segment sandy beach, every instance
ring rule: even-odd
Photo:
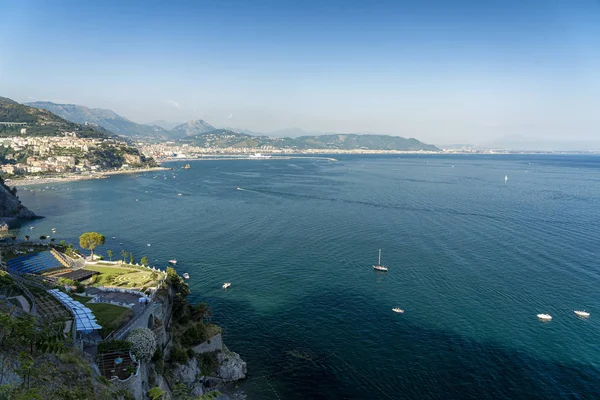
[[[80,174],[66,174],[62,176],[50,177],[32,177],[21,179],[9,179],[5,180],[6,185],[11,186],[23,186],[43,184],[72,182],[75,181],[97,179],[105,179],[112,175],[143,173],[158,171],[170,170],[172,168],[162,167],[156,167],[154,168],[139,169],[99,172]]]

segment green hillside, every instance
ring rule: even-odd
[[[26,123],[26,126],[7,126],[0,123],[0,137],[15,136],[20,135],[21,128],[26,127],[28,136],[56,136],[61,135],[61,132],[76,132],[79,137],[100,138],[106,138],[112,136],[112,133],[103,128],[94,126],[80,125],[66,120],[46,110],[27,106],[18,103],[8,98],[0,97],[0,122],[11,122]]]
[[[170,135],[167,130],[155,125],[138,124],[125,118],[110,110],[96,108],[92,109],[84,106],[69,104],[60,104],[49,102],[32,102],[25,105],[41,109],[47,110],[69,121],[81,124],[90,123],[97,125],[109,131],[119,135],[154,138],[166,138]]]

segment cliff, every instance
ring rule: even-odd
[[[16,194],[16,188],[9,188],[0,177],[0,231],[8,229],[6,222],[16,219],[34,219],[39,217],[22,205]]]

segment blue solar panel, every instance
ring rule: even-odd
[[[74,300],[66,294],[56,289],[52,289],[47,291],[58,299],[63,305],[72,311],[75,316],[76,330],[81,332],[88,333],[95,330],[103,328],[96,322],[96,318],[90,309],[86,307],[81,303]]]

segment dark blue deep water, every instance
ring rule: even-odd
[[[177,171],[113,177],[103,180],[49,185],[57,190],[19,191],[24,204],[48,218],[35,222],[37,236],[56,228],[58,237],[76,243],[78,234],[92,229],[110,238],[104,248],[119,254],[122,248],[163,267],[169,258],[178,258],[178,271],[191,274],[192,301],[209,301],[214,311],[213,321],[224,326],[226,344],[248,361],[250,378],[242,384],[251,399],[289,399],[600,398],[600,156],[435,156],[338,156],[338,162],[310,159],[214,161],[191,162],[191,170],[181,170],[182,163],[170,163]],[[372,270],[380,247],[388,274]],[[582,308],[592,312],[588,321],[577,318],[572,312]],[[539,323],[536,314],[544,312],[554,316],[550,323]],[[234,283],[227,292],[220,288],[225,280]],[[396,305],[406,310],[402,316],[391,311]]]

